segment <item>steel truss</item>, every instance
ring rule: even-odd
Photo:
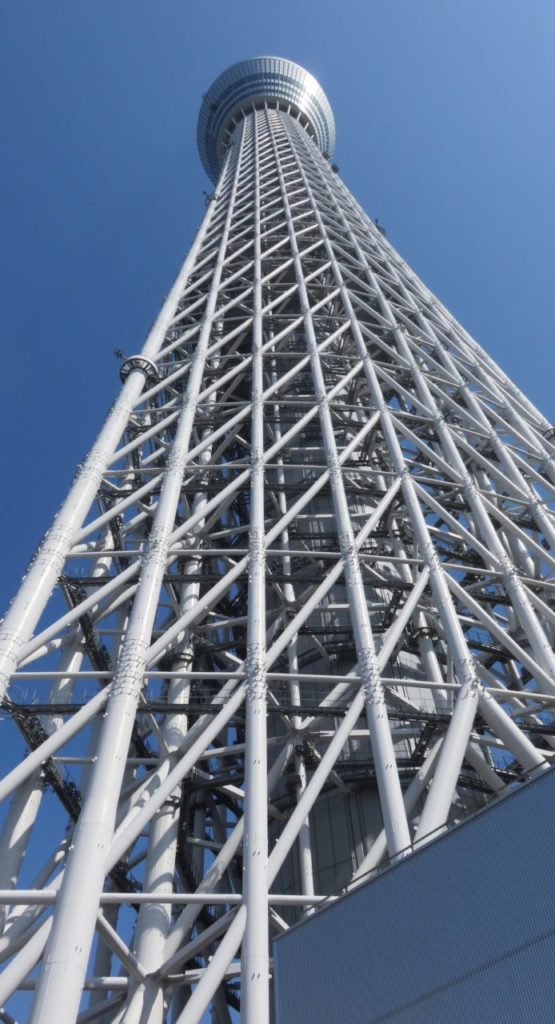
[[[122,389],[10,608],[1,632],[3,705],[29,750],[0,780],[1,799],[11,798],[2,836],[0,896],[2,911],[0,1005],[19,990],[34,989],[32,1023],[195,1024],[211,1006],[216,1021],[269,1021],[270,938],[336,892],[550,766],[555,758],[553,629],[554,451],[549,424],[422,284],[354,200],[297,117],[266,102],[243,112],[233,132],[218,183],[193,246],[140,355],[122,365]],[[373,799],[378,826],[349,847],[350,869],[326,886],[319,856],[318,810],[334,799],[346,804]],[[47,822],[60,802],[70,825],[49,846]]]

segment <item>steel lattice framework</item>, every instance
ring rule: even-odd
[[[9,798],[0,858],[2,915],[0,1004],[21,989],[35,989],[32,1024],[198,1022],[211,1006],[215,1021],[269,1021],[272,936],[339,890],[551,765],[554,757],[553,553],[555,476],[550,425],[424,286],[356,203],[330,163],[334,118],[316,82],[291,62],[262,57],[227,71],[206,96],[198,134],[206,167],[219,177],[194,243],[142,351],[122,364],[122,389],[2,624],[3,704],[29,750],[0,780],[1,799]],[[60,801],[70,825],[49,845],[48,821]]]

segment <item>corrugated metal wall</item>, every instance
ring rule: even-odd
[[[476,1024],[500,1020],[504,1024],[542,1024],[555,1020],[555,773],[554,769],[455,829],[278,938],[274,944],[276,1024],[375,1024],[388,1021],[402,1024]]]

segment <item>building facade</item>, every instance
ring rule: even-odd
[[[511,1024],[551,1020],[555,996],[555,980],[549,967],[555,950],[555,891],[548,862],[555,835],[555,774],[552,770],[487,807],[438,839],[375,877],[277,938],[274,944],[276,1024],[321,1024],[323,1006],[328,1020],[364,1024],[460,1024],[498,1020]]]

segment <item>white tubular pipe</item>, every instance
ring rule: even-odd
[[[162,637],[153,643],[148,652],[149,665],[166,652],[169,645],[181,632],[209,610],[219,597],[228,590],[232,582],[246,570],[249,556],[245,556],[217,583],[205,594],[195,610],[186,613],[167,629]],[[290,507],[288,511],[264,536],[265,547],[269,547],[279,537],[283,530],[308,503],[325,485],[329,480],[329,473],[326,469],[297,501]],[[372,418],[361,429],[354,439],[343,451],[339,459],[341,464],[346,460],[372,428],[377,420],[377,416]],[[293,430],[296,434],[300,428],[298,424],[281,439],[280,446],[289,440]],[[208,506],[212,503],[207,503],[206,512],[208,512]],[[181,526],[176,534],[182,530]]]
[[[0,1006],[5,1003],[21,985],[24,980],[37,963],[42,953],[52,926],[52,918],[50,915],[37,929],[25,945],[13,958],[0,975]]]
[[[233,922],[228,929],[187,1003],[183,1011],[177,1019],[176,1024],[199,1024],[214,994],[221,983],[230,964],[237,952],[243,937],[246,923],[246,905],[241,905],[238,910]]]
[[[97,945],[92,967],[92,974],[96,977],[101,977],[110,976],[112,969],[112,949],[102,938],[99,933],[97,940]],[[103,911],[103,918],[111,925],[112,929],[116,930],[119,913],[119,906],[116,904],[110,904]],[[100,1004],[104,1002],[104,995],[94,990],[89,996],[88,1005],[90,1011],[94,1013],[93,1008],[98,1008]],[[101,1024],[108,1024],[107,1017]],[[102,1018],[103,1014],[98,1013],[98,1017]],[[77,1021],[80,1022],[81,1014]]]
[[[427,527],[416,493],[414,484],[404,458],[390,413],[383,396],[375,368],[367,350],[340,267],[336,259],[317,206],[312,199],[313,212],[326,241],[327,252],[331,255],[334,275],[340,287],[342,302],[350,319],[353,336],[364,364],[364,371],[373,400],[380,411],[383,435],[394,467],[401,478],[404,498],[411,523],[424,560],[430,571],[430,580],[438,612],[455,660],[461,687],[416,836],[433,832],[446,821],[477,707],[479,684],[468,650],[463,632],[450,596],[446,578]],[[343,212],[328,186],[328,190],[338,217],[343,224],[366,270],[371,284],[375,287],[375,278]],[[299,132],[299,138],[310,160],[314,161],[314,156]],[[297,160],[306,187],[310,194],[310,187],[297,156]]]
[[[110,923],[108,919],[101,910],[97,915],[96,927],[100,937],[104,940],[112,951],[120,961],[125,971],[129,973],[131,979],[136,979],[143,980],[146,975],[140,963],[120,936]]]
[[[208,901],[214,899],[214,890],[220,881],[240,846],[244,836],[244,815],[237,823],[200,884],[195,895],[198,899],[204,894],[211,894]],[[166,941],[164,952],[165,960],[159,974],[164,977],[181,963],[182,950],[181,945],[189,934],[198,915],[198,909],[193,906],[188,906],[183,910]],[[293,742],[289,740],[270,768],[267,785],[270,794],[280,779],[293,750]]]
[[[482,716],[497,736],[515,756],[526,772],[533,772],[538,769],[542,771],[548,769],[549,765],[541,750],[537,749],[534,745],[485,688],[481,687],[479,697],[479,709]]]
[[[135,504],[138,499],[147,495],[161,482],[161,473],[150,478],[148,482],[136,490],[127,498],[123,498],[112,508],[88,523],[78,533],[72,551],[75,552],[78,542],[97,530],[130,506]],[[248,404],[234,415],[223,425],[208,433],[203,441],[189,451],[188,464],[197,458],[207,445],[212,445],[227,434],[232,429],[248,418],[250,411],[250,404]],[[236,367],[219,377],[216,383],[203,390],[199,396],[199,403],[204,402],[211,398],[215,390],[222,387],[240,373],[244,373],[246,366],[251,360],[250,356]],[[308,361],[308,357],[302,359],[269,388],[265,392],[265,399],[298,373]],[[154,434],[168,426],[178,418],[178,411],[158,424]],[[335,338],[345,332],[345,325],[336,331],[321,345],[322,350],[330,345]],[[131,450],[143,440],[147,439],[147,434],[143,433],[133,442],[120,451],[123,456],[124,451]],[[208,356],[212,358],[213,350],[221,347],[221,342],[216,346],[211,346],[208,351]],[[263,349],[266,350],[273,341],[264,343]]]
[[[12,901],[5,900],[13,908],[6,924],[5,934],[0,941],[0,962],[10,958],[15,952],[23,947],[38,926],[37,919],[42,912],[28,903],[19,903],[22,890],[11,891]],[[32,883],[33,889],[43,891],[53,872],[65,859],[70,841],[66,838],[48,859],[34,878]],[[60,875],[53,882],[54,890],[49,890],[55,894],[59,885]]]
[[[524,491],[530,510],[535,517],[551,547],[555,547],[555,528],[540,499],[530,483],[523,475],[516,463],[508,446],[504,445],[485,414],[482,406],[464,380],[450,354],[443,345],[438,343],[438,354],[442,363],[456,379],[463,394],[466,404],[486,432],[490,443],[499,461],[506,469],[518,487]],[[420,323],[423,330],[430,331],[435,339],[435,335],[423,317],[419,314]],[[399,282],[405,294],[409,297],[408,290]]]
[[[108,685],[104,690],[95,695],[91,700],[64,723],[57,732],[51,735],[0,781],[0,802],[21,785],[50,757],[82,729],[93,718],[99,713],[108,699],[110,689]]]
[[[23,646],[30,638],[62,569],[65,558],[88,511],[100,484],[104,470],[124,431],[129,417],[143,390],[147,370],[133,368],[129,374],[95,442],[54,521],[37,551],[0,629],[0,697],[5,693],[10,678],[18,663]],[[186,259],[143,346],[142,355],[149,360],[156,358],[162,345],[165,333],[170,324],[186,281],[208,228],[214,210],[209,207]]]
[[[398,327],[391,309],[369,264],[343,214],[339,211],[359,258],[364,265],[369,282],[379,297],[384,315],[392,330],[401,354],[410,366],[422,400],[435,416],[435,423],[447,455],[465,482],[466,494],[485,535],[489,546],[501,565],[504,581],[530,639],[536,658],[551,678],[555,679],[555,663],[549,642],[539,624],[527,595],[520,581],[516,579],[509,560],[477,492],[460,457],[449,431],[438,410],[427,383],[416,362],[405,337]],[[474,396],[465,388],[465,396],[469,395],[473,410],[485,424],[497,451],[501,448],[505,463],[512,473],[515,483],[524,488],[533,511],[537,513],[538,519],[547,530],[547,537],[553,537],[553,529],[530,486],[518,471],[514,462],[497,438]],[[456,374],[458,381],[462,379],[449,354],[441,344],[438,349],[450,371]],[[423,317],[419,314],[421,328],[436,343],[435,335]],[[391,269],[398,282],[402,285],[401,278],[395,269]],[[404,288],[406,294],[414,307],[410,293]]]
[[[79,1014],[76,1024],[90,1024],[95,1021],[99,1024],[115,1024],[114,1013],[121,1006],[122,1002],[125,998],[125,993],[121,992],[112,997],[105,998],[98,990],[93,990],[91,994],[91,1001],[88,1009]]]
[[[314,895],[314,880],[309,818],[307,816],[299,833],[299,871],[302,892],[308,895]],[[288,647],[287,652],[290,677],[289,688],[291,704],[301,707],[301,696],[299,683],[298,646],[298,638],[294,637]],[[287,512],[287,501],[285,495],[286,474],[283,468],[283,457],[277,456],[277,470],[276,477],[278,488],[276,498],[282,516]],[[307,773],[301,746],[298,743],[295,754],[295,773],[298,780],[296,787],[297,799],[303,794],[307,781]],[[283,571],[288,576],[292,576],[292,566],[290,550],[289,533],[287,527],[281,534],[280,539],[283,556]],[[295,588],[292,582],[284,582],[283,587],[283,595],[288,607],[292,610],[296,601]],[[280,407],[278,402],[273,405],[273,429],[275,437],[278,441],[282,437]],[[294,729],[299,734],[303,722],[299,713],[291,717]],[[272,357],[271,364],[271,378],[274,383],[278,378],[275,361]]]
[[[102,977],[87,977],[83,987],[83,992],[94,991],[127,991],[129,985],[129,981],[127,977],[119,975],[120,976]],[[33,979],[26,979],[20,987],[22,991],[31,991],[36,990],[37,982]]]
[[[438,738],[432,746],[422,764],[414,776],[404,794],[404,799],[407,815],[411,813],[425,789],[432,775],[443,738]],[[353,876],[349,887],[355,883],[360,884],[373,869],[377,867],[387,851],[387,840],[385,830],[383,829],[374,841],[368,853],[362,860]]]
[[[2,830],[0,841],[0,889],[6,889],[15,887],[41,800],[43,784],[39,774],[33,774],[14,794]],[[1,926],[0,931],[3,931],[5,910],[1,910],[0,915]]]
[[[388,718],[384,691],[379,674],[370,619],[340,466],[328,398],[318,352],[316,338],[300,254],[277,145],[272,133],[272,143],[297,281],[306,342],[311,359],[311,367],[322,435],[329,472],[339,545],[343,557],[346,587],[349,595],[349,608],[364,693],[382,813],[392,855],[410,846],[410,836]]]
[[[424,376],[414,357],[403,333],[398,327],[389,306],[382,293],[374,274],[368,269],[368,276],[377,290],[381,301],[383,310],[391,326],[399,350],[409,365],[420,397],[434,418],[434,425],[446,458],[462,480],[463,492],[486,544],[494,556],[502,573],[504,585],[527,635],[537,660],[550,675],[555,685],[555,659],[550,645],[530,603],[525,590],[514,571],[514,567],[489,517],[477,487],[470,475],[454,441],[449,427],[439,410]]]
[[[133,564],[123,570],[88,597],[81,601],[77,607],[69,611],[26,644],[22,654],[22,665],[31,660],[30,656],[72,623],[77,621],[86,612],[96,613],[102,601],[102,614],[107,614],[106,598],[116,591],[120,591],[115,601],[117,603],[130,598],[136,588],[136,583],[123,590],[124,584],[129,584],[140,571],[141,560],[137,559]],[[205,504],[204,509],[198,510],[189,516],[186,521],[173,531],[169,539],[168,550],[184,536],[191,533],[201,520],[210,513],[221,508],[224,499],[233,495],[248,482],[250,475],[249,467]],[[306,426],[309,421],[317,416],[317,408],[312,408],[282,438],[279,443],[272,446],[265,454],[265,461],[271,461],[275,454]],[[209,442],[205,440],[182,456],[184,466],[190,462],[192,456],[200,454],[206,447]],[[329,395],[330,399],[359,371],[357,366],[346,374],[344,379],[337,384]],[[181,619],[165,634],[172,637],[180,632],[183,627]],[[161,653],[163,647],[158,640],[151,648],[151,655]],[[231,583],[233,578],[229,572],[226,578],[218,586],[227,588]],[[360,442],[370,426],[366,423],[361,429],[356,444]],[[314,485],[318,488],[322,487],[328,479],[320,477]],[[277,388],[271,386],[265,393],[265,398]],[[320,347],[324,348],[329,342],[328,338]],[[54,643],[63,644],[63,640],[56,639]],[[233,572],[240,573],[238,568]]]
[[[120,830],[114,839],[108,864],[108,870],[118,861],[171,792],[203,753],[212,740],[213,736],[218,734],[240,705],[244,691],[242,686],[233,695],[229,702],[210,724],[209,729],[206,725],[206,716],[195,725],[187,737],[180,751],[180,761],[173,771],[151,795],[148,804],[128,822],[124,822]],[[280,635],[268,653],[268,664],[272,663],[286,647],[290,639],[310,612],[314,595],[312,599],[308,602],[284,631]],[[395,483],[357,537],[357,544],[363,543],[366,535],[396,492],[399,484]],[[278,778],[283,766],[280,755],[270,770],[269,778]],[[286,760],[291,752],[287,749]],[[187,756],[183,756],[186,748]]]
[[[15,886],[23,859],[30,841],[32,829],[40,809],[44,790],[39,768],[27,775],[26,779],[15,790],[9,812],[3,828],[0,850],[0,888]],[[78,672],[83,656],[82,642],[79,640],[63,654],[62,663],[69,676],[62,676],[54,682],[49,695],[49,702],[62,702],[70,697],[74,684],[74,675]],[[40,721],[47,735],[55,736],[64,724],[61,716],[52,717],[44,716]],[[96,559],[94,575],[100,575],[106,571],[108,559],[104,556]],[[3,931],[4,925],[3,917],[5,912],[3,907],[0,916]]]
[[[211,719],[203,730],[191,730],[187,738],[190,742],[185,753],[172,770],[153,793],[147,803],[136,812],[129,822],[124,822],[111,844],[107,858],[107,871],[111,869],[123,855],[162,804],[191,769],[213,740],[237,711],[244,699],[244,686],[237,688],[219,713]]]
[[[266,589],[264,485],[264,415],[263,400],[261,247],[260,228],[260,162],[257,114],[254,110],[246,123],[253,134],[254,192],[254,237],[251,423],[251,473],[248,572],[248,598],[249,612],[247,630],[246,683],[245,822],[243,849],[243,897],[247,912],[245,934],[242,947],[241,1017],[243,1024],[269,1024],[270,1015],[269,994],[269,948],[267,863],[268,857],[267,722],[266,699]]]
[[[314,804],[340,752],[356,722],[363,712],[365,699],[361,688],[354,698],[349,709],[325,751],[305,790],[289,818],[269,858],[269,885],[273,883],[288,854],[291,847],[295,841],[305,818]]]
[[[429,302],[457,338],[459,345],[475,359],[478,355],[477,370],[486,387],[495,390],[507,404],[507,410],[512,412],[512,404],[507,399],[507,395],[493,383],[494,379],[500,380],[510,396],[525,407],[532,420],[536,421],[539,430],[546,429],[551,426],[547,419],[505,374],[498,365],[455,319],[437,298],[423,283],[383,235],[380,239],[380,246],[391,255],[390,264],[402,267],[407,278],[425,301]],[[357,219],[362,219],[370,229],[369,234],[375,236],[377,229],[361,206],[339,178],[337,183],[344,197],[355,212]],[[532,436],[537,441],[542,439]]]
[[[330,742],[297,805],[292,813],[269,858],[269,885],[273,883],[305,819],[315,802],[342,748],[361,713],[364,706],[364,692],[360,688],[344,718]],[[389,629],[377,658],[377,666],[381,673],[389,659],[402,631],[414,610],[428,579],[427,571],[424,571],[407,603]]]
[[[487,761],[482,751],[477,743],[472,742],[468,745],[465,758],[471,766],[482,779],[492,790],[497,795],[501,793],[507,788],[506,785]]]
[[[188,449],[216,302],[221,271],[234,204],[240,161],[240,151],[234,170],[234,183],[220,244],[217,263],[184,399],[182,411],[171,451],[167,459],[163,486],[142,564],[141,576],[113,683],[95,765],[80,815],[60,894],[37,988],[30,1024],[49,1024],[55,1018],[59,1024],[75,1024],[97,915],[98,902],[107,868],[106,863],[114,828],[120,789],[139,696],[143,685],[147,651],[156,614],[160,589],[182,484],[183,461]],[[231,166],[231,152],[226,161],[225,175]]]
[[[185,906],[187,911],[192,907],[201,907],[207,905],[239,905],[242,901],[242,894],[237,892],[201,891],[202,885],[208,884],[208,873],[196,892],[170,892],[163,894],[156,892],[118,892],[109,890],[102,893],[99,902],[101,907],[116,907],[127,904],[140,905],[158,904],[172,906]],[[58,890],[51,888],[41,890],[37,889],[19,890],[0,890],[0,905],[45,906],[50,906],[56,903]],[[269,904],[277,906],[302,906],[307,902],[306,894],[298,894],[270,893]],[[164,974],[171,974],[174,968],[183,958],[183,950],[179,949],[175,955],[175,963],[170,966],[169,961],[164,964]],[[329,895],[315,894],[308,902],[315,904],[329,899]],[[243,817],[234,826],[242,829]],[[104,928],[104,923],[100,922],[100,929]],[[225,868],[218,877],[223,877]]]
[[[148,1024],[162,1024],[166,997],[158,979],[152,977],[158,970],[163,960],[164,947],[171,925],[171,905],[153,901],[141,906],[135,930],[135,946],[137,958],[148,977],[129,997],[126,1013],[126,1024],[139,1024],[145,1002],[149,1007]],[[180,811],[179,788],[155,813],[150,826],[144,881],[144,889],[162,897],[174,891],[174,885]],[[179,648],[173,668],[180,666],[181,677],[170,680],[167,700],[169,704],[180,704],[186,711],[191,685],[190,673],[193,655],[190,631],[185,630],[180,638]],[[170,758],[181,748],[187,732],[187,715],[182,713],[165,715],[161,728],[162,739]],[[197,606],[201,583],[190,581],[182,586],[179,609],[184,612]],[[194,572],[202,562],[199,557],[188,558],[184,568],[185,576]],[[206,494],[198,493],[193,502],[193,513],[206,506]],[[212,449],[210,445],[199,458],[202,465],[209,465]],[[202,519],[195,533],[201,534],[204,523]],[[211,405],[215,404],[217,394],[213,391],[210,400]]]

